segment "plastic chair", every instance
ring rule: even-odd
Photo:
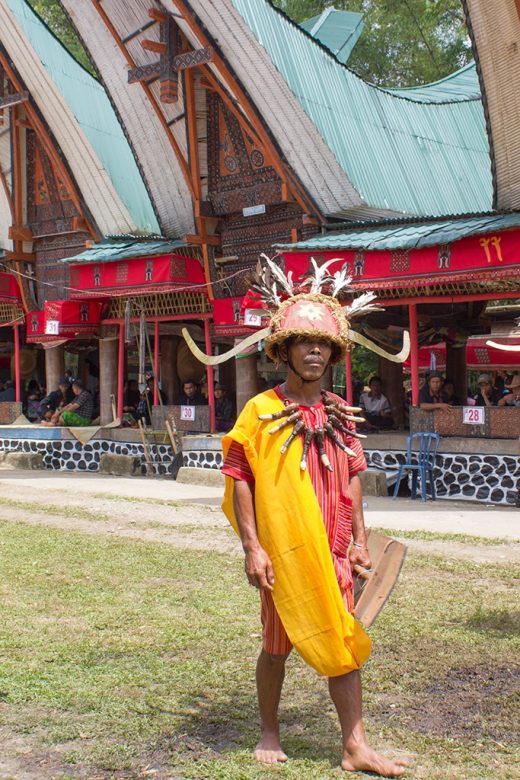
[[[405,471],[410,471],[412,475],[411,499],[415,499],[417,491],[417,480],[420,474],[421,484],[421,499],[426,502],[426,493],[427,479],[429,479],[432,500],[436,500],[435,484],[433,473],[440,437],[437,433],[427,432],[423,433],[415,433],[408,436],[407,443],[406,462],[400,465],[394,489],[393,500],[397,497],[400,482]],[[418,449],[413,448],[417,442]]]

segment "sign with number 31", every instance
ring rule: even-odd
[[[480,425],[485,425],[485,407],[467,406],[463,408],[463,424]]]

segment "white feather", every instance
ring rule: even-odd
[[[372,311],[380,310],[379,305],[371,303],[378,297],[374,292],[367,292],[354,299],[348,310],[348,314],[347,315],[350,319]]]

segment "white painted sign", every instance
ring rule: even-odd
[[[463,409],[463,424],[480,425],[485,425],[485,407],[471,406],[464,406]]]
[[[47,320],[45,327],[45,333],[48,335],[59,335],[60,329],[60,324],[58,320]]]
[[[243,208],[243,215],[245,217],[258,215],[266,213],[266,208],[265,204],[260,204],[262,205],[257,205],[249,207]]]
[[[244,313],[244,325],[250,326],[254,327],[261,326],[262,323],[261,314],[258,313],[258,310],[252,309],[246,309]]]
[[[196,408],[195,406],[181,405],[180,412],[180,419],[184,421],[195,421],[195,412]]]

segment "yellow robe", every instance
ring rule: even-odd
[[[371,642],[361,625],[346,609],[336,578],[321,511],[308,472],[299,470],[302,451],[301,436],[295,440],[283,456],[279,450],[291,431],[289,426],[270,436],[267,431],[276,423],[258,420],[258,415],[272,413],[284,407],[276,392],[270,390],[251,399],[241,413],[233,430],[223,438],[224,458],[233,440],[242,445],[255,479],[255,507],[258,539],[272,561],[275,577],[273,596],[275,606],[290,640],[303,659],[319,673],[328,676],[338,676],[360,668],[370,655]],[[226,489],[222,508],[237,534],[238,529],[233,507],[233,479],[226,476]]]

